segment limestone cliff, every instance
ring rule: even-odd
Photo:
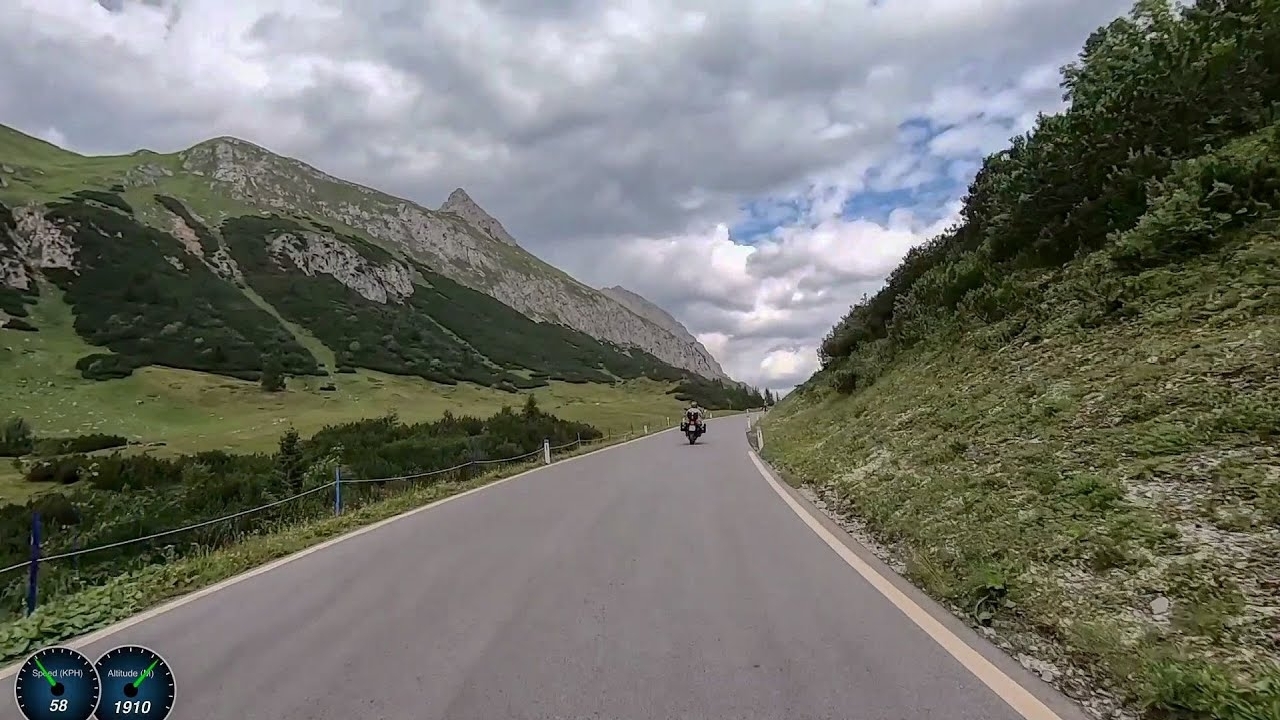
[[[643,318],[665,329],[676,337],[692,345],[697,352],[705,359],[717,376],[727,378],[722,368],[714,357],[688,330],[685,326],[664,309],[640,295],[621,286],[613,286],[600,289],[602,293],[615,300]]]

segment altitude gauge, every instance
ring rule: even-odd
[[[173,708],[176,691],[175,679],[170,667],[157,653],[145,647],[130,645],[110,650],[97,660],[96,668],[102,684],[102,698],[96,713],[97,720],[165,720]]]
[[[84,655],[70,648],[55,646],[40,650],[30,656],[21,667],[15,679],[15,698],[20,711],[26,720],[91,720],[99,701],[101,688],[95,667]]]

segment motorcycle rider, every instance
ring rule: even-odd
[[[702,417],[702,410],[696,400],[691,402],[690,406],[686,411],[686,418],[691,421],[701,423]]]

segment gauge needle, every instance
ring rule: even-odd
[[[35,662],[38,668],[49,683],[52,688],[58,684],[52,677],[50,673],[44,668],[42,664],[38,658],[36,658]]]
[[[154,668],[159,662],[158,658],[142,673],[138,679],[133,682],[133,686],[136,688],[140,686],[144,679],[149,676]]]

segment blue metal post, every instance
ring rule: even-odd
[[[39,512],[33,512],[30,542],[30,556],[29,575],[27,595],[27,615],[31,615],[35,611],[37,599],[38,568],[40,553],[41,531],[41,522]]]
[[[334,503],[335,515],[340,515],[342,510],[341,495],[341,471],[340,467],[335,467],[335,481],[334,485],[335,493],[335,499]]]

